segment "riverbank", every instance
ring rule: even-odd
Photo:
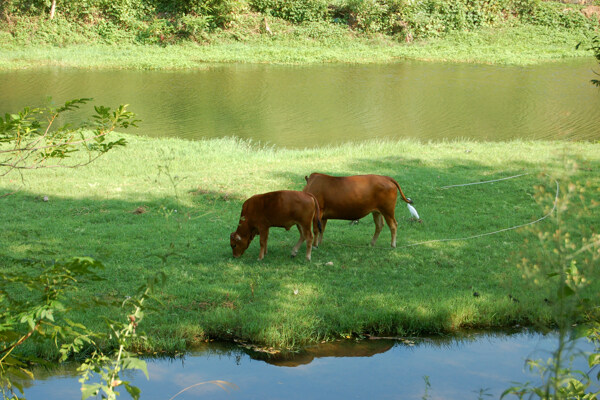
[[[282,348],[345,337],[447,334],[466,328],[491,329],[520,325],[545,328],[553,326],[553,311],[558,299],[554,280],[529,276],[527,264],[548,250],[546,241],[536,233],[557,230],[553,219],[546,219],[530,227],[470,239],[428,242],[433,240],[469,237],[535,221],[551,211],[558,179],[562,196],[579,194],[578,207],[560,208],[563,227],[574,244],[598,223],[598,218],[586,213],[583,205],[598,202],[600,153],[597,142],[532,142],[478,143],[465,141],[422,143],[415,141],[376,141],[304,150],[267,148],[231,138],[195,141],[127,136],[129,146],[107,154],[88,167],[72,170],[38,170],[25,174],[25,188],[1,200],[4,225],[0,238],[4,269],[34,268],[19,260],[48,259],[85,255],[100,260],[107,268],[99,273],[107,280],[84,282],[78,295],[118,302],[133,294],[146,278],[161,270],[169,277],[156,296],[162,303],[147,312],[141,328],[149,335],[149,351],[181,351],[192,345],[210,339],[238,340]],[[389,232],[386,226],[374,248],[367,246],[375,228],[369,216],[354,225],[346,221],[329,221],[323,246],[313,252],[313,262],[288,256],[297,238],[297,230],[271,229],[268,256],[259,263],[257,238],[241,259],[232,259],[228,233],[235,231],[243,200],[252,194],[281,189],[302,189],[305,175],[317,171],[340,175],[376,173],[395,177],[420,213],[423,223],[414,221],[401,201],[395,210],[399,225],[398,248],[391,250]],[[581,321],[594,315],[600,281],[591,264],[580,263],[579,273],[592,283],[579,294],[592,302],[577,318]],[[70,312],[69,318],[101,331],[104,316],[115,318],[124,311],[107,305],[87,312]],[[525,173],[531,174],[492,184],[442,189],[446,185],[497,179]],[[14,173],[0,180],[1,193],[20,188],[21,178]],[[48,348],[36,350],[50,357],[55,352]]]
[[[502,28],[488,28],[470,32],[454,32],[439,38],[430,38],[408,43],[400,42],[384,36],[362,37],[353,37],[347,32],[341,32],[333,39],[327,37],[311,39],[288,36],[281,38],[260,37],[244,41],[224,40],[208,44],[186,43],[163,46],[158,45],[114,44],[73,44],[62,46],[41,46],[33,45],[19,46],[0,42],[0,70],[9,70],[50,66],[91,69],[167,70],[180,69],[201,69],[215,63],[262,63],[285,64],[342,63],[384,63],[405,60],[418,60],[496,64],[527,65],[576,57],[592,57],[592,52],[583,48],[576,49],[577,44],[589,39],[583,32],[537,26],[518,26]]]

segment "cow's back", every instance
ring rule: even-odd
[[[397,194],[397,189],[391,178],[379,175],[362,175],[343,177],[336,177],[317,173],[313,173],[307,180],[307,184],[303,191],[311,193],[317,198],[322,211],[322,219],[343,219],[350,220],[359,219],[373,211],[386,207],[395,206]]]
[[[256,226],[261,225],[288,228],[297,222],[307,218],[307,213],[315,209],[313,198],[305,193],[296,191],[284,190],[255,195],[248,199],[244,205],[245,213],[244,217],[248,219],[249,223]],[[308,218],[312,218],[312,214]]]

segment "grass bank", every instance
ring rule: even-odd
[[[541,250],[537,236],[525,228],[477,238],[411,245],[429,240],[467,237],[533,221],[550,211],[557,178],[564,192],[571,182],[583,186],[582,200],[599,202],[600,147],[598,143],[538,142],[477,143],[461,141],[442,143],[421,143],[414,141],[367,142],[315,149],[291,150],[263,147],[231,138],[193,142],[128,136],[129,146],[109,154],[87,167],[74,170],[40,170],[27,173],[23,190],[1,200],[0,254],[2,269],[33,268],[18,261],[25,259],[52,259],[65,256],[89,255],[105,263],[104,281],[85,283],[78,295],[120,300],[132,294],[145,277],[162,270],[169,278],[157,295],[163,304],[148,312],[143,324],[152,350],[178,351],[207,339],[239,339],[269,346],[291,347],[322,340],[365,335],[396,336],[448,333],[470,328],[497,328],[518,325],[550,327],[557,296],[553,282],[525,280],[519,262]],[[297,230],[271,229],[268,255],[259,263],[257,238],[241,259],[232,259],[228,233],[235,230],[243,200],[252,194],[281,189],[302,189],[305,175],[315,171],[341,175],[371,173],[390,175],[398,180],[406,195],[412,197],[424,223],[412,222],[405,206],[399,203],[395,214],[399,222],[398,249],[390,249],[390,233],[386,226],[374,248],[367,246],[375,228],[369,216],[354,225],[346,221],[329,221],[322,246],[313,252],[313,262],[288,255],[297,239]],[[107,307],[69,316],[99,330],[104,316],[121,316],[121,310]],[[491,184],[442,189],[446,185],[495,179],[527,172],[532,174]],[[21,178],[14,173],[0,180],[0,192],[13,191],[21,185]],[[593,282],[587,292],[595,294],[600,288],[597,269],[585,272]],[[556,228],[550,218],[535,225],[538,230],[552,231]],[[533,196],[543,190],[550,196],[540,204]],[[589,227],[598,226],[598,216],[582,220]],[[579,222],[566,220],[576,236]],[[599,297],[590,296],[598,306]]]
[[[591,57],[592,53],[588,50],[574,48],[578,43],[589,39],[580,31],[569,31],[557,28],[524,25],[504,28],[485,28],[470,32],[453,32],[442,37],[419,40],[412,43],[404,43],[385,36],[356,37],[342,28],[334,28],[334,34],[310,37],[303,34],[284,34],[280,37],[261,36],[243,41],[231,40],[219,40],[209,44],[185,43],[166,46],[126,44],[72,44],[64,46],[19,46],[0,42],[0,69],[6,70],[50,66],[77,68],[154,70],[159,69],[198,69],[214,63],[273,63],[277,64],[344,63],[376,63],[393,62],[407,59],[416,60],[526,65],[575,57]]]

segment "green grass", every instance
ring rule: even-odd
[[[43,65],[82,68],[135,69],[188,69],[205,68],[212,63],[263,63],[300,64],[341,62],[348,63],[378,63],[399,61],[404,59],[461,62],[525,65],[573,57],[591,57],[592,52],[574,48],[579,42],[586,41],[588,33],[561,29],[522,25],[511,27],[483,29],[471,32],[455,32],[443,37],[404,43],[385,36],[355,36],[345,28],[315,25],[295,27],[293,32],[284,31],[272,37],[263,35],[251,36],[236,40],[222,34],[207,44],[186,43],[164,46],[154,45],[74,43],[60,46],[19,44],[0,38],[0,68],[5,70],[38,67]]]
[[[537,185],[554,194],[556,177],[565,191],[569,182],[589,182],[592,189],[585,192],[586,201],[598,201],[600,150],[598,143],[542,142],[475,143],[471,142],[422,143],[415,141],[377,141],[303,150],[276,149],[230,138],[192,142],[127,136],[130,145],[106,155],[88,167],[72,170],[38,170],[25,173],[25,187],[17,193],[1,199],[0,255],[4,269],[24,268],[16,259],[55,259],[86,254],[105,263],[104,281],[84,283],[78,295],[120,300],[134,293],[146,277],[163,270],[169,278],[157,295],[163,304],[149,312],[141,327],[148,335],[151,350],[175,351],[206,339],[240,339],[270,346],[291,347],[322,340],[367,334],[386,336],[450,333],[463,329],[507,327],[517,325],[552,327],[552,302],[557,298],[551,282],[531,283],[517,266],[523,254],[536,253],[540,245],[526,228],[469,240],[459,240],[404,247],[423,241],[471,236],[533,221],[548,212],[550,203],[538,204],[533,196]],[[399,224],[397,249],[391,249],[389,231],[386,226],[374,248],[367,246],[375,229],[370,215],[354,226],[346,221],[329,221],[322,246],[313,252],[313,262],[289,255],[298,235],[297,230],[271,229],[268,254],[262,262],[258,261],[258,238],[240,259],[232,259],[228,233],[235,230],[243,200],[252,194],[281,189],[302,189],[305,175],[315,171],[341,175],[375,173],[396,177],[406,195],[413,199],[424,223],[413,222],[404,204],[399,202],[395,213]],[[99,308],[69,317],[101,330],[103,315],[117,318],[124,313],[119,309]],[[533,174],[493,184],[441,189],[446,185],[494,179],[526,172]],[[12,174],[0,179],[0,193],[20,188],[20,176]],[[534,226],[545,231],[556,229],[549,218]],[[597,293],[600,287],[596,270],[588,293]],[[598,227],[598,216],[588,222]],[[141,206],[146,212],[133,213]]]

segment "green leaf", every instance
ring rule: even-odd
[[[102,387],[102,385],[98,384],[87,384],[83,383],[81,386],[82,398],[82,400],[85,400],[93,396],[97,396],[97,395]]]
[[[145,375],[148,380],[149,378],[149,373],[148,375],[147,365],[145,361],[135,357],[130,357],[123,359],[123,368],[126,369],[134,369],[141,370]]]
[[[129,382],[124,382],[123,384],[128,392],[134,400],[138,400],[139,399],[141,394],[141,390],[138,388],[129,384]]]
[[[563,285],[561,286],[560,286],[557,292],[558,298],[560,299],[564,299],[571,296],[575,294],[575,291],[572,289],[567,285]]]

